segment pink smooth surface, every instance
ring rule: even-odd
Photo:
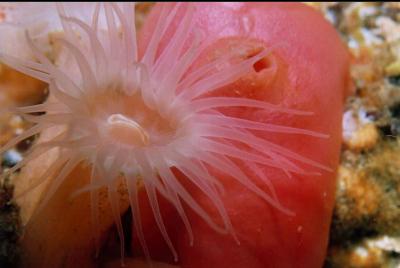
[[[188,208],[186,209],[193,227],[195,239],[194,246],[190,246],[186,232],[181,221],[172,207],[161,199],[164,218],[171,237],[179,255],[179,266],[191,268],[238,267],[308,267],[321,267],[325,257],[334,199],[336,171],[338,165],[341,141],[341,122],[343,102],[350,87],[348,72],[348,53],[335,30],[318,12],[309,7],[299,3],[196,3],[196,25],[217,40],[225,36],[244,35],[246,26],[249,30],[249,37],[256,39],[267,47],[276,46],[273,52],[273,59],[277,67],[277,72],[272,78],[267,70],[251,73],[233,84],[213,93],[213,95],[232,95],[235,89],[235,94],[274,103],[280,103],[287,107],[314,112],[313,116],[297,116],[274,113],[268,113],[245,109],[232,111],[248,119],[303,128],[331,135],[328,139],[318,138],[302,135],[269,133],[263,134],[266,139],[332,168],[334,171],[323,171],[303,165],[312,171],[321,172],[321,176],[311,175],[294,175],[290,179],[280,170],[269,168],[262,169],[265,175],[274,185],[281,203],[294,212],[296,216],[289,216],[273,208],[263,200],[227,176],[214,170],[209,171],[218,176],[225,186],[227,192],[222,198],[241,243],[239,246],[230,236],[216,233],[198,216]],[[170,262],[172,257],[156,226],[144,193],[142,193],[142,218],[145,229],[146,239],[150,246],[151,255],[157,259]],[[139,39],[142,53],[148,41],[160,10],[156,5],[141,31]],[[187,185],[192,194],[214,216],[216,221],[221,222],[210,201],[191,186]],[[137,239],[133,238],[133,248],[140,251]],[[268,193],[267,187],[260,181],[255,182]],[[215,50],[224,46],[223,41],[215,45]]]

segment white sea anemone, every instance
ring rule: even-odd
[[[54,97],[42,104],[18,108],[13,110],[36,124],[1,148],[1,154],[23,140],[50,128],[62,128],[59,134],[51,141],[35,144],[22,161],[7,172],[14,172],[39,155],[55,147],[60,148],[63,152],[37,184],[41,183],[54,173],[49,189],[41,203],[45,205],[71,171],[80,163],[84,161],[92,165],[91,183],[83,191],[91,191],[93,223],[98,221],[98,188],[106,186],[116,225],[123,244],[123,238],[116,179],[122,173],[128,189],[133,218],[144,252],[148,255],[141,224],[137,192],[141,184],[145,187],[158,227],[176,259],[177,255],[164,225],[157,199],[157,193],[163,195],[175,206],[192,240],[191,225],[182,205],[183,201],[218,232],[228,232],[235,236],[234,229],[221,199],[223,187],[217,178],[208,169],[216,169],[242,184],[271,205],[284,213],[292,213],[279,203],[272,184],[260,172],[262,165],[283,170],[289,176],[293,173],[307,174],[304,164],[326,171],[327,167],[256,135],[255,131],[309,135],[319,137],[327,137],[312,131],[286,126],[256,122],[228,115],[220,109],[228,107],[244,107],[303,116],[312,113],[294,110],[252,99],[237,97],[211,97],[209,93],[235,81],[252,70],[255,63],[271,52],[267,49],[260,49],[259,53],[249,58],[222,67],[221,63],[231,62],[232,55],[217,59],[189,72],[189,68],[211,43],[194,28],[194,6],[187,4],[165,4],[143,57],[139,58],[136,37],[134,4],[97,4],[88,23],[80,17],[68,16],[61,5],[58,10],[64,33],[58,40],[73,58],[76,68],[69,66],[55,66],[40,50],[27,34],[28,43],[38,61],[21,60],[9,55],[1,54],[0,60],[14,68],[49,84],[49,93]],[[209,197],[221,216],[225,227],[219,226],[183,186],[171,169],[177,170]],[[181,22],[164,48],[160,48],[160,42],[178,14],[183,14]],[[268,186],[268,193],[260,189],[240,166],[246,166],[254,170]],[[108,26],[103,30],[98,28],[98,21],[102,18]],[[38,112],[43,115],[31,115]]]

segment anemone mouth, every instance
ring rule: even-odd
[[[139,148],[157,146],[164,146],[172,142],[176,136],[181,124],[176,116],[163,114],[158,110],[149,106],[144,102],[142,94],[138,93],[128,95],[120,91],[106,91],[100,95],[94,96],[90,96],[88,103],[89,117],[94,119],[97,123],[100,134],[105,141],[129,147],[133,149],[139,147]]]
[[[194,23],[194,6],[189,4],[162,4],[161,13],[143,56],[139,59],[134,24],[134,6],[127,4],[121,5],[105,3],[104,7],[98,3],[94,9],[90,25],[75,17],[68,17],[61,4],[57,7],[66,37],[59,41],[76,63],[71,70],[64,66],[56,66],[45,57],[27,35],[27,40],[39,62],[25,61],[6,55],[0,55],[1,60],[19,70],[48,83],[51,96],[55,99],[42,104],[14,109],[27,119],[37,124],[1,148],[0,153],[4,152],[22,140],[50,128],[64,126],[65,130],[50,141],[34,146],[25,159],[11,169],[9,173],[17,170],[39,155],[55,147],[61,148],[63,152],[53,165],[38,181],[37,186],[53,174],[52,182],[41,205],[45,205],[71,171],[84,160],[92,165],[90,185],[81,191],[90,191],[92,203],[92,222],[98,224],[98,209],[99,187],[106,186],[112,211],[121,240],[121,252],[123,256],[123,234],[115,180],[122,172],[127,186],[133,218],[144,253],[149,256],[141,224],[138,200],[138,181],[145,188],[157,226],[177,261],[177,254],[166,230],[161,214],[157,198],[158,192],[172,203],[178,212],[193,244],[193,237],[190,222],[182,205],[183,201],[217,232],[229,232],[236,238],[232,224],[221,197],[223,187],[217,177],[208,170],[217,170],[236,181],[280,211],[289,215],[294,214],[280,203],[272,183],[265,178],[262,168],[267,166],[281,170],[289,177],[293,174],[319,174],[304,168],[305,165],[315,169],[329,171],[328,167],[259,136],[255,132],[304,135],[321,138],[328,138],[323,134],[305,129],[259,122],[224,114],[221,110],[225,108],[240,107],[290,114],[294,116],[308,116],[312,113],[292,109],[249,98],[215,96],[209,94],[224,86],[232,84],[245,74],[256,71],[254,66],[271,52],[263,47],[247,59],[228,53],[202,65],[195,70],[190,69],[194,63],[211,44],[212,38],[204,37],[196,31]],[[180,182],[172,168],[176,169],[212,201],[222,219],[223,227],[219,226],[191,194]],[[165,35],[176,20],[180,20],[164,48],[160,47],[161,40],[166,39]],[[267,191],[262,190],[254,181],[256,177],[265,182]],[[105,20],[107,26],[104,32],[98,29],[100,16]],[[45,112],[40,116],[31,116],[32,112]],[[246,174],[248,169],[254,170],[253,175]]]
[[[122,143],[132,146],[138,146],[143,147],[149,145],[149,135],[143,127],[136,121],[121,114],[111,114],[107,119],[107,129],[109,136]]]

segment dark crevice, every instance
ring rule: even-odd
[[[271,63],[268,57],[264,57],[253,64],[253,67],[256,73],[261,72],[263,70],[268,69],[271,65]]]

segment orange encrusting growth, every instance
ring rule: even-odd
[[[296,214],[290,216],[275,208],[219,170],[208,166],[209,172],[221,180],[226,189],[222,199],[241,245],[236,243],[232,236],[217,233],[195,213],[186,207],[194,235],[194,245],[190,246],[188,237],[178,216],[166,201],[161,202],[164,220],[173,242],[177,246],[181,267],[322,267],[328,240],[328,233],[334,201],[334,194],[341,141],[341,122],[343,101],[350,88],[347,51],[333,27],[318,13],[305,5],[294,3],[212,3],[196,5],[195,22],[208,36],[212,36],[216,42],[206,57],[202,57],[203,64],[214,57],[222,57],[224,52],[235,48],[235,41],[228,36],[240,35],[249,46],[262,44],[271,49],[271,54],[254,65],[254,71],[227,86],[208,94],[214,96],[228,96],[245,97],[282,105],[288,108],[313,112],[312,117],[261,111],[250,108],[224,108],[223,112],[248,120],[312,130],[329,135],[329,138],[250,130],[255,136],[268,138],[271,147],[277,144],[296,153],[298,158],[302,156],[315,160],[332,169],[312,170],[302,164],[310,173],[288,175],[282,170],[261,165],[239,166],[264,191],[276,196],[282,205]],[[165,261],[172,260],[149,211],[146,195],[143,191],[141,201],[144,232],[152,256]],[[190,192],[217,222],[221,221],[209,199],[184,179],[183,174],[175,171]],[[157,17],[161,10],[156,6],[141,31],[139,49],[146,47]],[[139,249],[135,233],[132,244]],[[251,53],[251,49],[246,49],[243,54]],[[242,18],[242,23],[237,24],[238,18]],[[257,179],[257,173],[265,180]]]
[[[24,234],[21,240],[22,254],[21,267],[93,267],[100,261],[96,259],[96,248],[93,246],[100,241],[94,241],[93,235],[93,231],[96,227],[101,235],[98,239],[105,240],[110,228],[114,222],[107,196],[107,190],[104,188],[100,191],[98,207],[100,212],[99,221],[94,226],[89,216],[91,201],[88,193],[73,197],[71,195],[79,189],[85,186],[90,178],[91,169],[89,165],[80,164],[70,173],[59,189],[46,206],[41,208],[40,211],[36,210],[29,222],[25,227]],[[119,202],[122,211],[128,209],[128,197],[126,189],[122,179],[120,177],[118,190],[119,192]],[[40,165],[32,163],[29,168],[40,168]]]

